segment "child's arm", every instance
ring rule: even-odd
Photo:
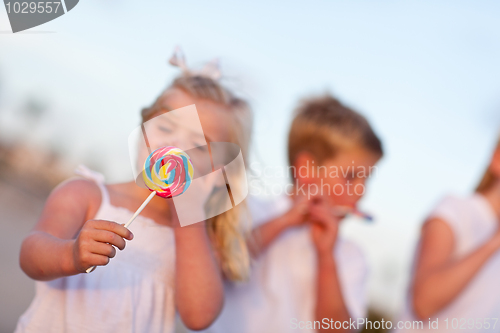
[[[176,282],[175,301],[180,316],[184,324],[191,330],[200,330],[208,327],[216,319],[222,308],[224,295],[221,270],[213,251],[212,246],[206,231],[205,222],[201,222],[194,225],[182,227],[179,226],[174,228],[175,241],[176,247],[176,259],[175,276]],[[174,225],[179,225],[174,205],[169,201]]]
[[[448,224],[443,220],[436,218],[428,221],[424,224],[422,231],[420,251],[417,263],[413,287],[413,305],[415,314],[421,318],[427,318],[435,314],[457,297],[487,261],[500,247],[500,231],[469,255],[458,260],[453,260],[452,255],[455,246],[453,232]]]
[[[324,200],[320,199],[319,201],[311,206],[309,211],[311,222],[311,236],[316,249],[318,269],[317,275],[315,319],[323,324],[322,319],[326,318],[341,322],[349,321],[351,317],[345,304],[342,293],[337,271],[337,267],[333,253],[335,243],[337,239],[338,229],[340,218],[332,215],[330,206]],[[349,328],[339,330],[345,332],[349,331]],[[333,326],[330,330],[334,330]]]
[[[308,202],[305,197],[296,198],[296,201],[293,206],[289,211],[282,215],[253,229],[250,237],[247,243],[251,255],[255,258],[259,256],[282,232],[288,228],[300,225],[300,224],[304,223],[308,207]]]
[[[32,231],[23,241],[20,254],[20,266],[27,275],[36,280],[51,280],[59,277],[73,275],[84,272],[89,267],[96,265],[106,265],[115,254],[115,250],[112,245],[122,249],[126,246],[123,238],[132,239],[132,233],[122,226],[114,222],[99,220],[92,220],[86,221],[89,209],[96,200],[100,204],[100,191],[94,183],[84,180],[73,180],[62,184],[53,191],[47,200],[39,220]]]

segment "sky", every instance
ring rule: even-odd
[[[86,162],[100,168],[110,182],[129,180],[132,173],[128,157],[127,136],[139,122],[139,110],[151,103],[179,71],[166,63],[177,44],[183,48],[189,66],[197,68],[213,58],[220,58],[225,83],[250,101],[255,114],[251,160],[255,168],[286,165],[286,137],[292,111],[298,100],[312,94],[331,93],[367,117],[383,141],[385,156],[378,166],[378,173],[370,182],[367,195],[361,206],[377,217],[372,226],[355,220],[346,221],[342,228],[344,236],[352,239],[365,249],[372,272],[370,279],[370,298],[373,305],[392,314],[402,305],[412,256],[420,225],[432,207],[446,194],[468,195],[474,188],[486,167],[500,128],[500,3],[493,1],[269,1],[124,1],[116,2],[84,0],[68,13],[55,20],[23,32],[12,35],[5,10],[0,7],[0,139],[9,140],[23,136],[37,144],[54,146],[73,163]],[[48,105],[46,116],[36,125],[29,123],[20,111],[28,97]],[[287,179],[263,179],[265,184],[284,184]]]

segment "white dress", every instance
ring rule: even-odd
[[[429,329],[429,319],[423,319],[424,330],[401,329],[400,332],[485,332],[500,332],[500,250],[490,257],[464,289],[455,299],[432,318],[431,322],[438,318],[438,329]],[[469,254],[485,243],[498,230],[498,218],[489,203],[482,195],[476,194],[465,198],[454,196],[447,196],[437,205],[430,215],[430,218],[439,218],[448,223],[454,233],[455,245],[454,258],[459,259]],[[400,320],[405,321],[417,320],[411,307],[412,301],[411,294],[409,294],[405,310]],[[475,323],[469,328],[469,321]],[[446,330],[446,318],[449,326]],[[490,322],[487,329],[486,321]],[[480,321],[482,328],[478,328]]]
[[[216,333],[255,333],[314,332],[309,329],[300,329],[296,327],[303,321],[302,326],[307,326],[306,322],[315,320],[314,312],[316,300],[316,280],[317,274],[316,254],[308,226],[289,229],[282,233],[253,264],[250,281],[241,283],[225,282],[225,301],[223,311],[210,328],[205,332]],[[355,318],[364,318],[366,314],[366,288],[367,266],[361,251],[354,243],[338,238],[334,251],[343,297],[350,315]],[[258,225],[283,214],[291,208],[292,202],[287,196],[283,196],[272,202],[259,201],[255,198],[249,198],[248,203],[254,225]]]
[[[99,266],[89,274],[81,274],[60,278],[46,282],[36,281],[36,295],[28,309],[20,318],[15,332],[61,332],[76,333],[87,332],[106,333],[104,332],[137,333],[173,332],[175,319],[174,286],[175,247],[173,231],[170,227],[158,224],[153,220],[139,215],[130,227],[135,239],[128,241],[124,251],[117,250],[116,256],[112,258],[107,266]],[[103,219],[125,224],[134,213],[122,207],[117,207],[110,204],[108,193],[104,185],[104,176],[81,165],[78,172],[88,178],[93,180],[99,185],[102,195],[102,203],[94,219]]]

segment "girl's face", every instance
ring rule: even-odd
[[[229,124],[228,109],[224,106],[214,102],[204,99],[197,99],[180,89],[174,88],[166,91],[163,95],[161,103],[163,108],[166,110],[175,110],[190,105],[195,104],[204,134],[205,138],[207,142],[225,142],[229,141],[229,132],[228,128]],[[198,140],[201,138],[193,137],[189,137],[190,140]]]
[[[196,99],[182,90],[173,88],[166,91],[161,98],[161,107],[167,112],[155,117],[145,123],[144,125],[150,147],[153,149],[164,146],[173,146],[178,147],[186,151],[195,165],[195,169],[204,174],[211,172],[211,165],[209,161],[209,150],[207,144],[210,142],[226,142],[230,141],[230,134],[229,130],[231,126],[229,117],[227,116],[229,111],[226,107],[211,101],[203,99]],[[138,158],[138,164],[142,165],[149,153],[145,147],[141,147]],[[168,112],[182,108],[195,104],[197,113],[188,111],[176,112]],[[201,122],[201,128],[198,126]]]

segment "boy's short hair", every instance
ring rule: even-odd
[[[308,98],[301,101],[295,111],[288,138],[288,157],[290,165],[294,165],[299,152],[309,152],[317,162],[322,163],[325,159],[333,158],[342,150],[361,149],[382,157],[383,151],[381,142],[364,116],[345,106],[338,100],[329,94]]]

